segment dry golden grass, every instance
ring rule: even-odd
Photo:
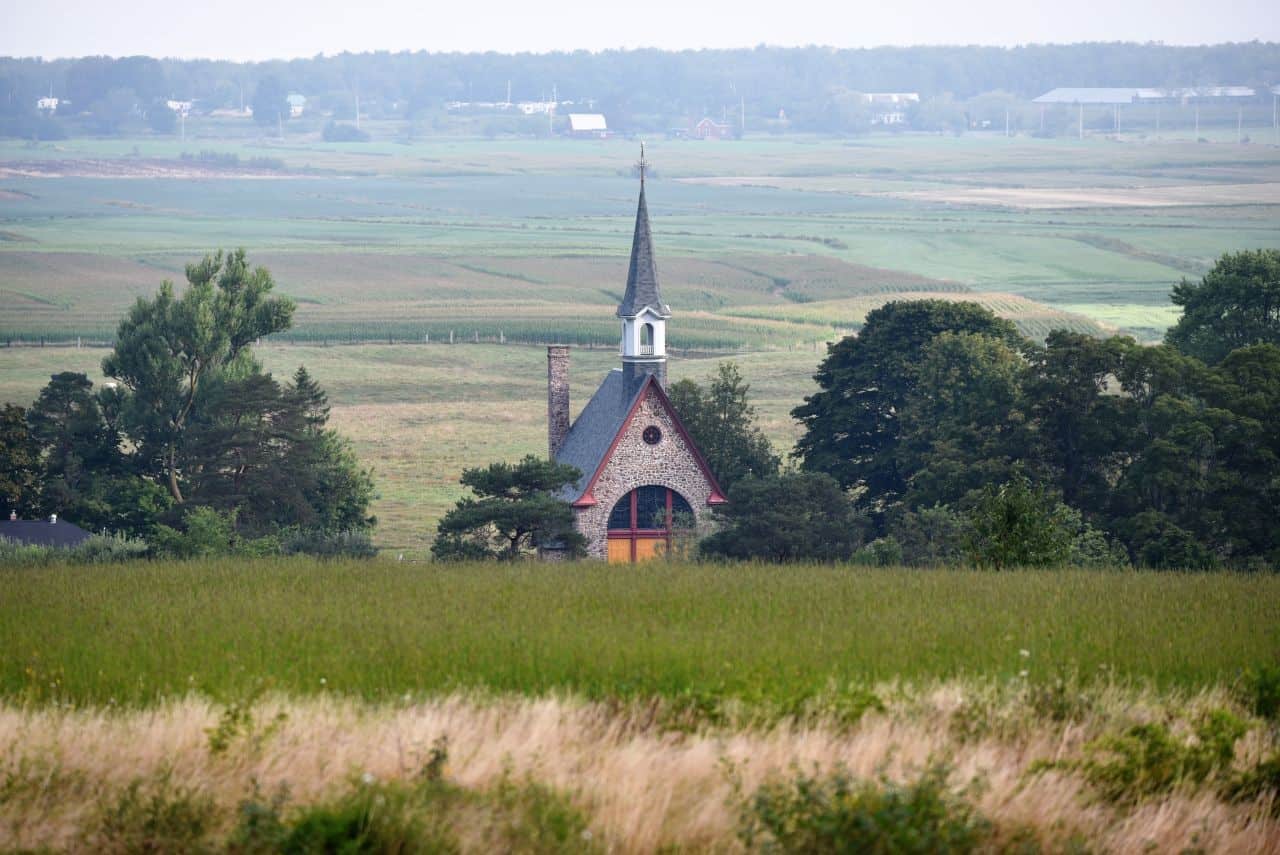
[[[1280,825],[1268,800],[1234,805],[1223,803],[1210,788],[1179,791],[1124,809],[1098,801],[1086,781],[1067,771],[1028,774],[1034,762],[1077,757],[1087,741],[1124,723],[1174,716],[1189,720],[1201,711],[1231,703],[1217,689],[1186,697],[1128,689],[1101,689],[1084,715],[1061,724],[1029,714],[1019,692],[955,682],[922,687],[877,686],[887,706],[849,727],[822,715],[802,721],[675,728],[670,711],[655,705],[601,705],[563,698],[449,696],[377,707],[332,696],[312,699],[268,698],[252,707],[252,723],[234,730],[227,750],[212,752],[209,739],[225,710],[195,696],[142,710],[0,706],[0,849],[29,847],[76,848],[88,840],[101,809],[133,782],[162,780],[212,799],[229,828],[237,804],[256,788],[266,793],[287,785],[293,806],[334,798],[358,780],[410,781],[423,769],[438,738],[448,737],[447,782],[471,790],[481,790],[512,774],[562,791],[586,815],[593,837],[614,852],[651,852],[666,847],[682,850],[739,850],[734,780],[749,794],[770,776],[843,766],[859,777],[907,779],[939,757],[951,763],[953,785],[981,780],[975,806],[996,825],[995,843],[1031,839],[1052,851],[1083,842],[1097,852],[1177,851],[1192,846],[1213,852],[1280,853]],[[1275,731],[1257,726],[1236,750],[1239,763],[1274,749]],[[977,737],[956,725],[966,709],[992,703],[982,718],[992,729]]]

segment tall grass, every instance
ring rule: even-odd
[[[0,696],[140,705],[195,690],[220,698],[266,686],[295,693],[337,692],[373,699],[467,687],[526,693],[570,691],[592,697],[724,698],[792,707],[834,689],[853,699],[866,681],[975,675],[1045,679],[1074,672],[1080,679],[1199,686],[1233,680],[1243,669],[1275,660],[1280,651],[1280,576],[1258,575],[1062,571],[1001,574],[963,571],[875,570],[820,566],[595,565],[430,565],[278,559],[143,563],[109,567],[0,568]]]

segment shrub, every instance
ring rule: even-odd
[[[1146,797],[1168,792],[1180,784],[1197,784],[1230,768],[1233,759],[1235,742],[1247,732],[1244,723],[1227,711],[1215,710],[1204,715],[1194,728],[1193,738],[1189,740],[1177,738],[1163,722],[1134,725],[1121,734],[1100,738],[1086,747],[1090,755],[1079,767],[1106,800],[1121,803],[1134,803]]]
[[[1038,567],[1060,565],[1069,557],[1077,518],[1068,507],[1053,499],[1045,490],[1020,477],[998,487],[988,487],[981,493],[969,514],[969,529],[966,535],[966,550],[974,564],[999,570],[1014,567]]]
[[[990,837],[991,826],[964,797],[949,792],[946,767],[934,765],[912,783],[899,785],[883,779],[878,782],[856,780],[843,770],[824,777],[799,774],[790,780],[775,780],[762,785],[744,806],[740,836],[745,846],[766,851],[820,853],[836,852],[959,853],[974,851]]]
[[[891,566],[898,566],[904,564],[904,553],[902,548],[894,537],[890,536],[874,540],[856,552],[853,557],[855,563],[866,566],[884,567]]]
[[[1277,752],[1251,768],[1238,773],[1233,779],[1222,788],[1222,796],[1230,802],[1244,802],[1270,796],[1270,810],[1273,817],[1280,818],[1280,752]]]
[[[96,564],[116,563],[144,558],[148,555],[149,547],[144,541],[119,535],[93,535],[75,547],[66,548],[21,544],[12,540],[0,538],[0,563],[11,566],[44,566],[58,562]]]
[[[313,530],[295,530],[284,535],[279,541],[279,551],[286,555],[304,554],[321,557],[372,558],[378,554],[367,531],[357,531],[328,532]]]
[[[212,799],[181,787],[172,788],[167,778],[161,778],[155,787],[144,794],[141,780],[134,780],[114,802],[102,805],[98,824],[86,844],[95,851],[131,853],[189,852],[204,850],[216,818],[216,807]]]
[[[1246,671],[1237,689],[1237,694],[1241,704],[1259,717],[1271,720],[1280,719],[1280,665],[1265,665]]]
[[[370,135],[351,124],[330,121],[323,128],[322,135],[324,142],[366,142],[370,139]]]

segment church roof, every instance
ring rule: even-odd
[[[559,497],[566,501],[573,501],[580,497],[608,453],[615,438],[625,423],[644,384],[637,384],[629,390],[623,370],[614,368],[606,377],[570,429],[556,455],[556,462],[573,465],[582,473],[576,484],[567,485]]]
[[[621,369],[612,369],[572,426],[556,456],[556,462],[572,465],[581,472],[579,479],[561,490],[558,498],[573,503],[594,504],[594,499],[590,495],[595,481],[621,433],[625,429],[641,398],[651,386],[655,390],[700,468],[712,487],[712,505],[725,502],[717,482],[697,447],[687,432],[661,386],[653,375],[645,375],[641,380],[629,382]]]
[[[649,308],[661,318],[671,318],[670,308],[662,301],[659,288],[643,182],[642,178],[626,288],[623,299],[616,312],[617,317],[636,317]]]

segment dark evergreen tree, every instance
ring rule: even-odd
[[[580,555],[585,541],[575,529],[572,507],[555,495],[566,485],[576,482],[582,474],[574,467],[549,461],[530,455],[514,465],[503,462],[464,470],[460,483],[472,490],[474,497],[463,498],[440,521],[432,552],[436,558],[445,560],[486,559],[515,560],[532,554],[540,543],[555,542],[571,555]]]
[[[7,517],[12,510],[23,518],[40,512],[40,488],[42,473],[38,443],[31,437],[25,411],[22,407],[5,403],[0,409],[0,502],[4,503],[0,511]]]

